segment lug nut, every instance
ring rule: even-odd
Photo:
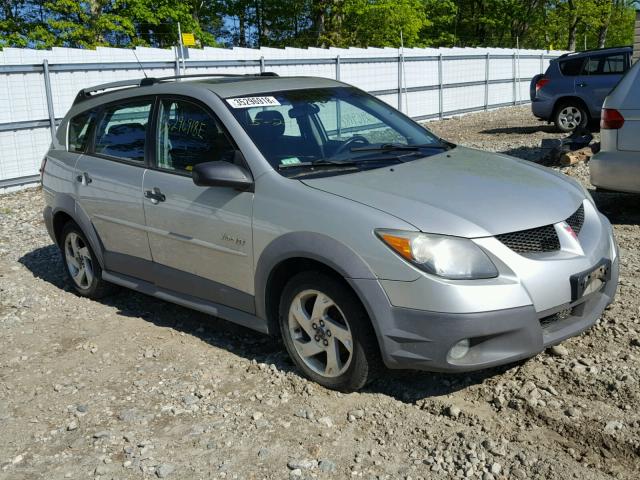
[[[314,330],[318,330],[316,329],[318,328],[316,323],[312,323],[312,327]]]
[[[330,330],[326,330],[326,334],[329,338],[331,336],[331,332]]]
[[[328,340],[324,339],[326,340],[323,340],[323,344],[324,346],[328,346]]]
[[[323,320],[319,320],[321,321],[319,322],[321,327],[324,327],[325,325]]]
[[[319,335],[315,335],[314,338],[317,342],[318,341],[320,340],[320,336]]]

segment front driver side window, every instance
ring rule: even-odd
[[[194,166],[200,163],[215,161],[233,161],[234,148],[213,116],[203,108],[193,103],[182,100],[165,99],[161,101],[157,134],[157,153],[156,157],[157,167],[162,169],[183,172],[191,172]]]

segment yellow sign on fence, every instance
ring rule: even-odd
[[[187,47],[191,47],[196,45],[194,33],[182,33],[182,41],[183,45]]]

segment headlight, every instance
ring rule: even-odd
[[[422,270],[440,277],[455,280],[484,279],[498,277],[498,272],[495,266],[484,252],[471,240],[463,238],[402,231],[378,229],[375,233],[382,241],[400,256]]]

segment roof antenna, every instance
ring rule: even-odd
[[[145,79],[148,78],[148,77],[139,59],[138,59],[134,46],[134,48],[132,51],[135,57],[138,64],[144,75]]]

